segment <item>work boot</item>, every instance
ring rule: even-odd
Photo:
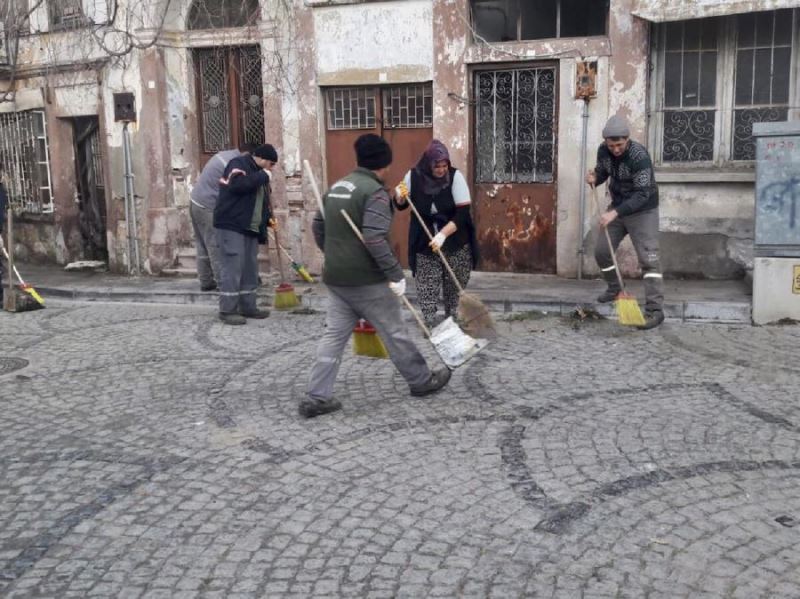
[[[637,327],[638,329],[643,330],[647,330],[652,329],[660,325],[664,320],[665,316],[662,310],[649,310],[645,312],[645,324]]]
[[[219,313],[219,317],[221,321],[225,324],[230,325],[243,325],[247,323],[245,317],[240,314],[232,313]]]
[[[342,407],[340,401],[335,398],[330,398],[325,400],[316,398],[306,397],[300,403],[298,407],[298,413],[305,418],[311,418],[340,410]]]
[[[214,281],[210,282],[212,283],[205,284],[201,284],[201,292],[207,292],[214,291],[218,289],[218,284]]]
[[[424,396],[435,393],[447,385],[451,377],[451,371],[445,367],[432,372],[429,380],[421,385],[409,388],[412,396]]]
[[[252,312],[243,312],[242,314],[245,318],[260,319],[264,319],[270,316],[270,311],[268,310],[257,309]]]
[[[608,287],[603,293],[598,296],[596,301],[599,303],[608,303],[614,301],[619,294],[620,290],[617,288]]]

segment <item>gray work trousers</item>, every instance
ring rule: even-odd
[[[220,293],[219,308],[220,313],[234,313],[249,314],[256,311],[256,293],[258,285],[258,242],[257,237],[223,229],[216,229],[221,259],[221,274],[219,284]]]
[[[663,276],[661,270],[659,254],[659,212],[658,207],[648,210],[617,218],[608,225],[608,231],[615,252],[626,235],[630,235],[643,275],[646,299],[645,311],[663,310]],[[619,291],[620,287],[606,237],[600,230],[596,241],[595,258],[609,289]]]
[[[410,386],[414,387],[426,383],[432,374],[424,358],[410,338],[403,320],[400,301],[389,288],[387,282],[356,287],[328,286],[328,306],[326,318],[326,329],[318,346],[314,365],[311,370],[307,391],[308,395],[314,399],[327,400],[333,396],[333,388],[345,347],[359,318],[365,319],[372,324],[383,342],[394,365]],[[375,394],[380,395],[380,390],[376,388]]]
[[[209,287],[220,280],[220,255],[216,229],[213,226],[213,210],[203,207],[191,202],[190,207],[190,216],[194,232],[196,253],[197,269],[198,277],[202,286]]]

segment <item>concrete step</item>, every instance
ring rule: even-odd
[[[195,248],[182,248],[178,250],[177,257],[177,266],[173,269],[169,270],[190,270],[194,273],[196,272],[197,264]],[[270,270],[270,261],[265,251],[261,250],[258,256],[259,270],[266,272]]]

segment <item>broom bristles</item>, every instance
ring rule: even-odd
[[[464,331],[469,335],[475,338],[490,339],[496,339],[497,333],[495,324],[489,313],[488,309],[478,297],[472,294],[465,293],[461,293],[459,299],[458,311],[459,321]]]
[[[644,326],[645,320],[636,298],[624,293],[620,293],[615,300],[615,306],[620,324],[628,326]]]
[[[300,306],[301,303],[295,292],[293,287],[289,284],[283,283],[276,288],[273,303],[273,307],[278,310],[291,309]]]
[[[389,357],[388,353],[380,337],[374,328],[368,322],[361,320],[353,331],[353,349],[355,355],[384,359]]]
[[[313,283],[314,279],[313,278],[303,265],[298,265],[296,270],[297,272],[303,280],[309,283]]]

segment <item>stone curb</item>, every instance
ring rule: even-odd
[[[84,301],[178,304],[191,305],[216,305],[219,295],[213,292],[171,291],[164,292],[110,289],[86,289],[37,286],[37,290],[45,297]],[[751,324],[751,304],[747,302],[735,302],[689,300],[677,302],[666,302],[664,308],[667,321],[691,323]],[[550,315],[567,316],[579,306],[596,310],[601,316],[614,317],[613,305],[564,301],[530,298],[484,298],[484,302],[493,313],[508,314],[519,314],[527,312],[539,312]],[[324,311],[328,302],[325,293],[304,293],[297,291],[304,307]],[[271,300],[271,293],[261,291],[258,297]],[[409,299],[417,299],[413,291],[408,294]]]

